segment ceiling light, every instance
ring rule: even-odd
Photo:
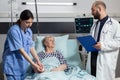
[[[45,5],[50,6],[70,6],[77,5],[77,3],[49,3],[37,2],[38,5],[45,6]],[[34,2],[22,2],[23,5],[34,5],[36,3]]]

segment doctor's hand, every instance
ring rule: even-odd
[[[102,43],[98,42],[94,45],[94,49],[95,48],[98,50],[102,49],[101,48],[101,44]]]

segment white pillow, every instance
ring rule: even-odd
[[[57,50],[61,52],[66,59],[67,55],[67,43],[69,35],[63,35],[65,36],[60,36],[54,37],[55,39],[55,50]],[[44,48],[42,44],[42,41],[45,36],[37,36],[37,38],[35,42],[35,48],[37,52],[38,53],[43,50],[44,50]]]

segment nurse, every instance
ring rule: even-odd
[[[93,46],[100,51],[96,52],[92,52],[88,54],[87,69],[92,75],[96,76],[96,79],[99,80],[115,80],[115,72],[117,61],[118,56],[119,52],[120,42],[120,24],[115,19],[111,18],[107,15],[106,8],[106,6],[104,2],[100,0],[99,1],[95,1],[92,6],[91,10],[92,12],[92,16],[93,14],[94,18],[98,20],[94,25],[93,23],[93,27],[91,29],[91,34],[95,39],[97,42],[97,44]]]
[[[17,21],[15,25],[11,26],[9,30],[8,31],[6,40],[4,45],[3,60],[2,58],[3,68],[4,74],[6,75],[7,79],[8,80],[24,80],[26,72],[27,72],[28,67],[28,63],[30,63],[34,69],[34,70],[38,72],[42,72],[43,67],[40,61],[39,60],[39,59],[34,48],[34,44],[32,38],[32,32],[30,28],[33,22],[33,17],[34,19],[33,15],[30,10],[24,10],[20,15],[20,19]],[[34,63],[30,57],[30,52],[35,59],[37,61],[35,62]]]

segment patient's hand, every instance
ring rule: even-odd
[[[54,68],[52,69],[50,70],[52,71],[59,71],[59,68]]]
[[[42,63],[41,65],[35,64],[36,65],[32,66],[34,71],[38,73],[44,72],[44,69]]]
[[[44,67],[41,62],[37,62],[37,63],[39,66],[41,71],[44,72]]]
[[[55,68],[51,69],[51,71],[65,71],[63,70],[67,69],[67,65],[65,64],[61,64],[61,65]]]

